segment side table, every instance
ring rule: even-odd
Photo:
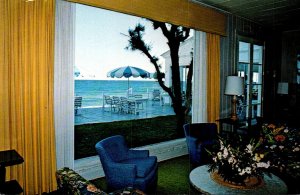
[[[22,188],[16,180],[6,181],[5,182],[6,168],[7,166],[11,166],[23,163],[24,161],[24,159],[14,150],[7,150],[5,151],[0,151],[0,194],[19,194],[23,192],[23,190]]]
[[[215,121],[219,122],[220,126],[220,133],[223,133],[223,124],[227,124],[232,126],[233,128],[233,132],[236,133],[237,133],[237,129],[242,126],[244,126],[246,122],[244,121],[237,120],[233,120],[230,118],[221,118],[223,119],[219,119]]]
[[[256,188],[250,189],[237,189],[225,186],[222,185],[216,182],[212,179],[211,178],[210,174],[208,171],[209,167],[207,165],[203,165],[196,168],[192,170],[189,176],[189,179],[191,184],[195,189],[204,194],[240,194],[238,195],[247,194],[265,194],[263,195],[271,194],[269,195],[278,194],[286,194],[288,191],[286,184],[278,177],[272,174],[270,176],[266,174],[264,176],[264,185],[261,186]]]

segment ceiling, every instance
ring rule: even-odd
[[[255,22],[274,29],[282,31],[296,30],[300,30],[300,0],[192,0],[192,1],[210,6],[226,12],[246,18],[251,20]]]

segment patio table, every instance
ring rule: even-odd
[[[148,98],[139,98],[131,97],[126,100],[130,103],[134,103],[135,105],[134,109],[135,107],[134,113],[137,114],[138,114],[139,110],[137,106],[137,103],[142,103],[142,105],[145,101],[146,105],[146,110],[147,108],[147,106]]]

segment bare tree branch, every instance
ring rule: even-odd
[[[129,41],[129,45],[125,48],[128,49],[129,49],[133,51],[135,50],[139,50],[148,57],[150,61],[154,66],[157,73],[157,79],[159,83],[160,86],[169,94],[172,99],[174,98],[171,88],[167,87],[164,83],[162,79],[163,79],[162,74],[157,63],[158,59],[157,57],[151,55],[149,51],[150,51],[150,46],[144,42],[146,41],[143,40],[143,36],[142,32],[144,32],[144,27],[139,24],[134,28],[136,29],[129,29],[129,34],[130,38]]]
[[[171,35],[170,34],[169,30],[167,28],[166,23],[156,21],[152,21],[153,23],[154,29],[156,29],[160,28],[162,31],[165,37],[169,40]]]
[[[183,135],[182,127],[185,122],[186,111],[190,108],[190,101],[185,104],[187,109],[183,106],[182,99],[182,95],[180,79],[179,62],[179,51],[180,43],[185,41],[189,36],[190,29],[182,27],[175,25],[169,25],[171,26],[168,30],[167,24],[162,22],[152,21],[154,29],[160,28],[165,37],[168,39],[168,44],[170,49],[171,65],[172,87],[167,87],[164,83],[163,78],[163,74],[160,70],[157,57],[150,54],[151,46],[143,41],[143,35],[145,28],[140,23],[133,29],[128,29],[129,39],[129,45],[125,48],[133,51],[138,50],[142,52],[150,61],[154,65],[157,75],[157,79],[159,84],[163,90],[167,92],[172,100],[174,112],[176,113],[177,121],[177,127],[179,135]],[[190,74],[188,82],[191,82],[191,76]],[[189,73],[192,74],[192,68],[191,66]],[[190,85],[189,83],[188,88],[191,89]],[[187,93],[190,94],[190,92]]]

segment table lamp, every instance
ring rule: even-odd
[[[233,96],[232,101],[232,108],[231,119],[233,120],[237,120],[236,108],[237,96],[239,95],[243,95],[244,91],[244,84],[243,79],[242,77],[234,76],[227,76],[225,88],[225,95],[231,95]]]

